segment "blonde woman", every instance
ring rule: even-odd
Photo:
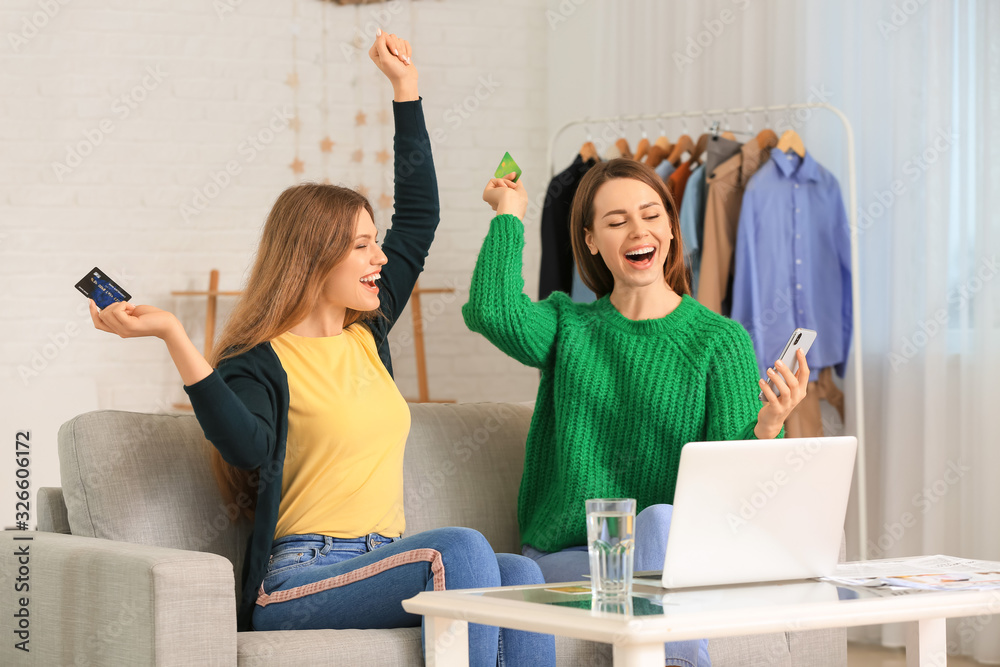
[[[238,627],[242,630],[390,628],[420,625],[421,619],[405,612],[400,603],[421,591],[543,582],[537,564],[518,554],[494,554],[483,535],[468,528],[442,528],[404,537],[403,454],[410,423],[409,410],[393,381],[386,335],[404,307],[429,250],[439,218],[437,183],[408,41],[379,32],[369,55],[394,86],[395,213],[381,248],[370,203],[353,189],[308,183],[288,188],[279,196],[268,217],[246,287],[208,361],[195,348],[174,315],[150,306],[119,303],[91,312],[96,328],[126,337],[156,336],[164,340],[207,438],[215,447],[213,468],[225,494],[247,509],[255,527],[244,560]],[[472,624],[469,629],[470,660],[473,665],[555,665],[553,637]]]

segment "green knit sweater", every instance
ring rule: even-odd
[[[676,309],[660,319],[630,320],[620,314],[605,296],[593,303],[575,303],[560,291],[537,303],[523,293],[522,262],[524,227],[515,215],[497,215],[492,221],[473,274],[469,299],[462,311],[466,324],[516,360],[541,370],[541,379],[526,445],[526,456],[517,509],[522,542],[548,552],[586,543],[585,499],[607,497],[631,497],[637,500],[637,511],[656,503],[672,503],[681,449],[687,442],[754,438],[759,403],[758,370],[750,335],[739,323],[714,313],[687,295]]]

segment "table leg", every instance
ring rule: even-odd
[[[936,618],[910,622],[906,624],[906,661],[907,667],[945,667],[947,663],[946,630],[946,618]]]
[[[469,667],[468,623],[464,621],[425,616],[425,657],[426,667]]]
[[[631,644],[621,645],[617,643],[613,645],[613,667],[663,667],[665,663],[665,655],[664,646],[662,642],[651,644]]]

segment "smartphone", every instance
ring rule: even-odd
[[[798,364],[796,356],[797,350],[802,349],[806,355],[817,336],[817,331],[801,328],[796,328],[792,333],[785,346],[779,358],[794,374],[798,369]],[[776,396],[780,396],[780,392],[774,384],[772,380],[768,377],[767,382]],[[761,402],[768,402],[761,390],[758,397]]]

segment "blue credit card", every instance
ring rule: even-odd
[[[75,285],[76,289],[89,298],[93,299],[101,310],[115,302],[131,300],[131,296],[113,280],[95,266],[94,269],[90,272]]]

